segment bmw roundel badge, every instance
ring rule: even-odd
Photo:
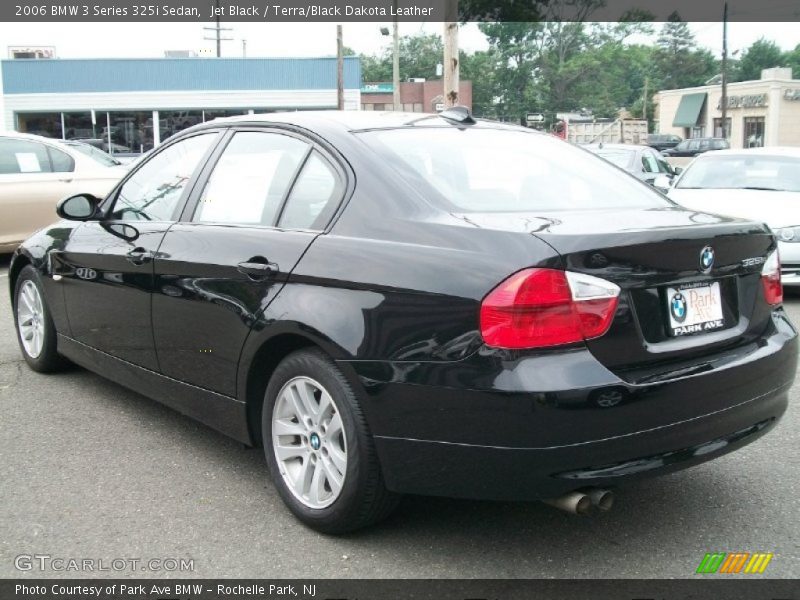
[[[714,264],[715,255],[714,250],[711,246],[706,246],[701,250],[700,257],[700,267],[702,272],[709,272],[712,268]]]
[[[681,323],[687,318],[687,303],[686,299],[682,293],[676,292],[673,296],[670,302],[670,309],[672,317],[676,322]]]

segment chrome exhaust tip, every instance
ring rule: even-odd
[[[595,506],[600,512],[608,512],[613,506],[615,498],[613,491],[596,488],[588,491],[588,496],[593,506]]]
[[[544,503],[552,506],[569,513],[583,516],[588,515],[591,511],[592,505],[592,501],[588,495],[582,492],[573,491],[556,498],[542,500]]]

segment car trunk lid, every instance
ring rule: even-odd
[[[773,236],[764,224],[667,206],[663,208],[632,210],[602,210],[534,215],[521,213],[469,213],[469,221],[481,227],[524,231],[547,243],[561,256],[565,270],[589,274],[615,283],[622,289],[616,315],[609,331],[601,337],[587,341],[588,349],[609,369],[633,379],[644,377],[647,370],[684,369],[686,360],[697,365],[697,358],[738,344],[749,343],[762,334],[770,318],[771,308],[764,300],[760,279],[764,259],[776,247]],[[692,321],[683,326],[678,320],[681,300],[677,299],[677,309],[670,319],[672,302],[679,293],[689,306],[690,314],[702,320],[699,330]],[[713,263],[708,270],[701,263],[701,255],[710,249],[713,254]]]

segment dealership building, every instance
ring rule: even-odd
[[[287,110],[335,109],[337,105],[337,62],[335,57],[325,58],[166,58],[144,59],[15,59],[0,61],[0,130],[14,130],[63,139],[91,139],[114,152],[142,152],[150,149],[181,129],[219,117]],[[344,57],[344,109],[359,110],[361,103],[361,78],[360,63],[358,57]]]
[[[765,146],[800,146],[800,80],[792,78],[792,70],[788,68],[763,69],[760,80],[730,83],[727,87],[727,123],[728,137],[732,148],[743,148]],[[722,137],[721,85],[716,83],[700,87],[660,91],[656,96],[659,133],[676,134],[684,138],[707,137]]]

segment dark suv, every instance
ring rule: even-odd
[[[651,147],[659,151],[662,151],[673,148],[679,144],[682,140],[680,136],[669,134],[648,134],[646,144]]]
[[[695,138],[682,141],[673,148],[667,149],[662,151],[663,156],[678,157],[693,157],[710,150],[721,150],[731,148],[728,140],[721,138]]]

